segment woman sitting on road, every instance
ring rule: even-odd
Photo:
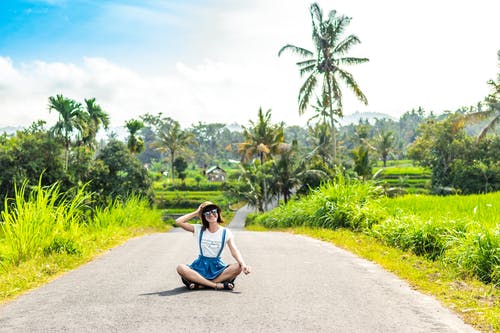
[[[207,201],[201,204],[196,211],[192,212],[180,217],[176,220],[176,224],[185,230],[194,233],[198,242],[200,253],[198,258],[189,265],[181,264],[177,266],[177,271],[186,287],[191,290],[206,287],[230,290],[234,289],[234,279],[242,272],[249,275],[251,268],[245,264],[241,254],[236,246],[233,233],[228,229],[219,225],[224,222],[220,214],[221,210],[219,206]],[[237,262],[229,265],[225,264],[220,257],[223,249],[227,242],[232,255]],[[191,224],[187,222],[197,216],[201,219],[202,224]]]

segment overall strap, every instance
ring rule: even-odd
[[[203,225],[200,229],[199,241],[199,245],[200,255],[203,256],[202,248],[201,245],[203,230]]]
[[[218,254],[217,253],[217,257],[221,257],[220,256],[223,250],[225,243],[226,229],[224,228],[222,236],[222,240],[221,247]]]

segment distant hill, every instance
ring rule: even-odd
[[[12,135],[16,133],[17,131],[22,130],[25,128],[21,126],[8,126],[6,127],[1,127],[0,130],[0,134],[7,133],[7,135]]]
[[[340,121],[341,126],[345,126],[351,124],[358,124],[360,119],[368,119],[369,122],[373,124],[376,118],[377,119],[381,119],[386,118],[392,120],[397,121],[398,119],[390,115],[382,113],[374,112],[357,112],[348,115],[344,115],[344,116]]]

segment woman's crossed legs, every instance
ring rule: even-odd
[[[177,266],[177,271],[180,276],[184,279],[188,281],[187,287],[190,289],[196,289],[198,285],[216,289],[228,289],[232,290],[234,286],[233,280],[243,271],[238,263],[234,263],[227,266],[221,274],[212,280],[208,280],[187,265],[181,264]]]

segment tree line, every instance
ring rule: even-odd
[[[42,184],[60,183],[63,191],[88,184],[98,200],[108,200],[134,193],[151,197],[151,181],[147,170],[168,172],[173,184],[174,177],[183,178],[188,165],[204,170],[213,165],[223,165],[230,160],[241,161],[241,169],[226,187],[228,193],[242,197],[263,210],[272,199],[280,197],[287,201],[293,193],[303,193],[340,173],[367,180],[371,178],[374,164],[380,160],[385,167],[388,160],[411,158],[417,162],[432,169],[432,184],[438,193],[443,188],[459,189],[462,193],[474,193],[498,190],[499,176],[499,141],[496,129],[499,117],[500,77],[488,82],[492,91],[484,100],[476,105],[438,115],[420,108],[405,112],[397,121],[389,119],[360,120],[358,124],[339,126],[339,121],[343,116],[342,90],[346,87],[363,103],[368,103],[367,98],[346,66],[362,64],[369,59],[348,56],[349,50],[361,41],[355,34],[344,35],[351,19],[332,10],[326,16],[317,4],[310,5],[313,51],[287,43],[277,54],[288,52],[304,57],[297,64],[301,75],[306,77],[298,95],[298,111],[302,114],[309,110],[315,111],[304,126],[288,126],[284,123],[271,123],[272,110],[258,109],[257,120],[249,120],[249,124],[239,130],[220,123],[199,123],[183,129],[178,121],[161,113],[155,115],[148,113],[125,122],[129,135],[126,142],[120,141],[111,133],[107,141],[96,142],[96,132],[109,126],[109,117],[94,98],[84,100],[83,104],[62,95],[49,96],[48,112],[58,112],[58,120],[53,127],[47,129],[45,121],[39,121],[10,137],[5,134],[0,137],[0,194],[11,197],[15,185],[25,180],[36,185],[42,173]],[[471,138],[471,131],[478,133],[477,139]]]

